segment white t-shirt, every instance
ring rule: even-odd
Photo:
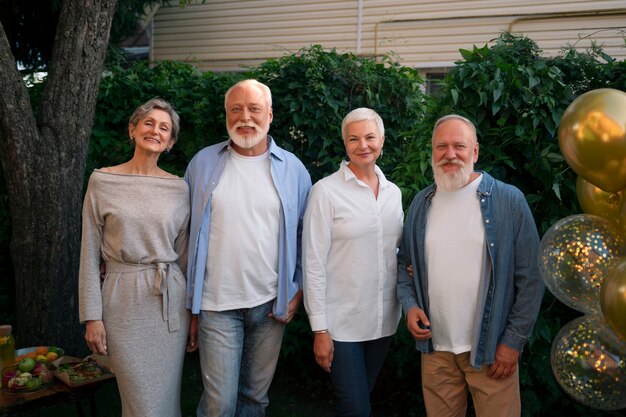
[[[312,330],[328,329],[334,340],[351,342],[371,340],[395,334],[401,313],[396,294],[397,270],[397,249],[402,231],[403,215],[400,189],[385,179],[381,171],[375,168],[379,179],[379,193],[377,199],[369,187],[357,178],[344,161],[338,171],[316,183],[312,188],[304,219],[303,242],[303,268],[304,302]]]
[[[277,275],[280,218],[281,214],[280,200],[271,177],[269,153],[254,157],[243,156],[234,151],[229,153],[223,173],[218,184],[211,197],[211,224],[208,249],[208,263],[206,268],[201,307],[201,310],[220,311],[258,306],[277,297]]]
[[[482,175],[462,189],[450,192],[437,189],[427,216],[425,243],[426,266],[428,281],[429,308],[433,347],[437,351],[445,351],[457,354],[471,350],[473,328],[486,253],[484,229],[479,201],[476,191],[482,179]]]

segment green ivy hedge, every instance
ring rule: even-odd
[[[314,181],[336,170],[345,154],[340,129],[341,120],[352,109],[365,106],[375,109],[384,120],[386,143],[384,156],[381,160],[382,169],[389,171],[403,160],[405,132],[410,131],[424,114],[426,101],[421,89],[422,81],[414,69],[403,67],[388,58],[378,61],[372,58],[361,58],[351,54],[339,54],[335,51],[324,51],[317,45],[282,58],[268,61],[244,73],[202,73],[190,65],[176,62],[162,62],[152,67],[142,62],[128,69],[115,68],[105,73],[101,84],[88,159],[87,173],[97,167],[120,163],[128,159],[133,154],[127,139],[127,121],[134,108],[150,98],[158,96],[173,103],[181,117],[181,129],[178,142],[169,155],[164,155],[160,161],[163,167],[181,175],[192,156],[203,147],[224,140],[227,136],[225,126],[223,96],[227,89],[237,81],[246,78],[255,78],[267,84],[272,90],[274,118],[270,132],[279,145],[299,156],[308,168]]]

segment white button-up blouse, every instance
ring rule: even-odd
[[[379,178],[379,193],[377,199],[369,186],[357,179],[344,160],[338,171],[316,183],[311,190],[303,224],[303,273],[304,303],[312,331],[327,329],[334,340],[346,342],[366,341],[394,335],[402,312],[396,294],[397,268],[397,251],[402,231],[403,217],[401,193],[398,187],[387,180],[380,169],[376,166],[376,173]]]

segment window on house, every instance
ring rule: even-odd
[[[444,71],[432,72],[426,72],[425,81],[425,92],[429,95],[433,96],[438,94],[441,90],[440,80],[443,80],[446,74],[445,69]]]

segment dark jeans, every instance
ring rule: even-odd
[[[336,406],[336,415],[342,417],[369,417],[371,413],[370,394],[384,362],[385,357],[393,337],[389,336],[379,339],[362,342],[340,342],[334,341],[334,354],[331,369],[331,380],[334,386]]]

